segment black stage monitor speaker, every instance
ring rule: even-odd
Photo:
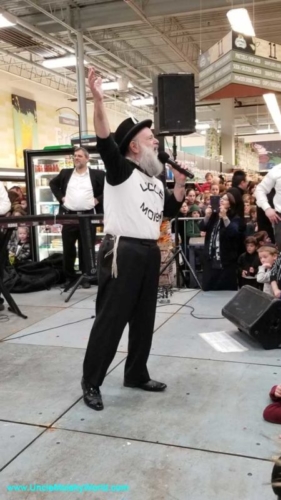
[[[276,349],[281,343],[281,300],[273,297],[265,293],[250,286],[246,286],[241,288],[231,301],[222,309],[222,315],[237,326],[239,330],[247,334],[256,340],[262,345],[264,349]]]
[[[154,96],[154,119],[155,133],[158,135],[184,135],[196,132],[195,123],[195,99],[194,74],[161,74],[154,78],[153,86]]]

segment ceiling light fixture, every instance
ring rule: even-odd
[[[102,85],[102,89],[107,91],[112,90],[120,90],[120,86],[122,85],[122,82],[119,83],[119,81],[112,81],[108,82],[103,82]],[[133,85],[129,82],[128,81],[127,88],[133,88]]]
[[[280,110],[276,96],[272,93],[267,93],[269,94],[264,94],[263,97],[265,101],[272,118],[280,134],[281,134],[281,115]]]
[[[256,133],[259,134],[263,134],[274,133],[274,130],[273,129],[269,127],[270,128],[260,129],[256,130]]]
[[[0,13],[0,28],[5,28],[13,26],[17,23],[13,22],[12,17],[9,16],[9,14],[6,14],[4,15]]]
[[[132,100],[132,105],[138,107],[145,106],[149,106],[154,104],[154,100],[153,97],[146,97],[148,98],[144,98]]]
[[[66,67],[75,66],[76,64],[76,56],[74,55],[68,55],[66,56],[60,57],[47,59],[43,61],[42,65],[47,68],[51,69],[56,68]],[[85,62],[84,60],[84,64],[87,64],[86,60]]]
[[[210,128],[210,125],[208,124],[201,123],[197,123],[196,126],[196,130],[198,130],[202,131],[206,130]]]
[[[247,9],[243,8],[240,8],[236,9],[232,9],[227,12],[227,17],[233,31],[243,34],[247,36],[255,36],[255,31],[248,13]]]

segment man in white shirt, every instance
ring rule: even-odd
[[[9,199],[8,194],[5,188],[3,183],[0,181],[0,216],[5,216],[7,212],[11,209],[11,203]],[[4,309],[4,301],[2,297],[0,295],[0,311]],[[4,263],[0,263],[0,275],[2,279],[3,275]],[[2,237],[2,234],[0,231],[0,241]]]
[[[64,214],[91,213],[103,213],[103,204],[104,172],[88,168],[89,155],[87,150],[81,147],[76,149],[74,153],[74,169],[62,169],[58,176],[50,181],[50,187],[54,195],[61,204],[60,213]],[[64,266],[64,270],[67,281],[70,283],[76,279],[74,266],[76,257],[76,243],[78,240],[79,260],[80,266],[84,274],[85,270],[85,264],[83,260],[82,240],[81,239],[79,226],[77,225],[64,225],[62,232]],[[88,289],[90,285],[88,281],[83,281],[82,286]],[[93,245],[95,237],[93,226]]]
[[[263,178],[262,182],[257,186],[255,193],[257,205],[263,210],[273,226],[274,230],[275,237],[275,241],[278,247],[279,251],[281,251],[281,164],[278,164],[269,171],[267,175]],[[271,207],[268,200],[268,196],[274,188],[275,194],[273,201],[274,208]]]

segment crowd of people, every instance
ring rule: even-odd
[[[202,285],[203,291],[216,290],[237,290],[243,286],[248,285],[255,287],[280,299],[281,291],[281,263],[278,257],[281,245],[281,241],[275,241],[276,227],[273,218],[279,223],[278,211],[274,209],[275,198],[273,189],[277,186],[272,183],[268,184],[267,177],[263,179],[261,183],[249,182],[245,172],[237,169],[233,174],[231,182],[222,176],[216,177],[207,172],[204,184],[196,184],[192,187],[187,189],[186,196],[179,213],[178,229],[183,249],[188,258],[190,238],[204,236],[204,249],[202,253],[198,250],[203,272]]]
[[[6,216],[21,217],[28,214],[28,207],[26,198],[21,188],[15,185],[8,190],[1,181],[0,184],[0,216]],[[7,247],[8,253],[8,260],[11,265],[16,265],[22,262],[27,261],[31,258],[31,253],[29,237],[29,229],[26,227],[20,227],[16,230],[14,230]],[[7,265],[7,261],[3,264],[1,261],[0,270],[1,275],[3,278],[4,266]],[[4,309],[4,300],[0,295],[0,311]],[[0,230],[0,242],[3,236]]]

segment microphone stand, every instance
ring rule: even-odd
[[[177,288],[180,288],[180,274],[181,274],[186,285],[188,288],[188,284],[186,277],[183,272],[180,268],[179,255],[180,255],[188,268],[199,288],[202,289],[201,285],[197,277],[195,272],[187,258],[179,242],[178,221],[178,213],[175,218],[175,252],[172,256],[160,271],[159,277],[167,269],[174,259],[176,263],[176,270],[177,276],[176,280],[177,284]],[[177,154],[177,150],[176,137],[174,134],[173,139],[173,158],[176,162]]]

